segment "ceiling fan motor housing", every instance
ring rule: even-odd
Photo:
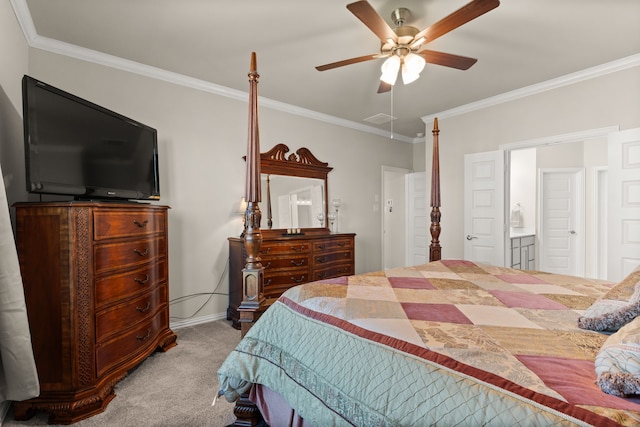
[[[392,12],[391,17],[396,26],[396,27],[400,27],[404,25],[404,23],[408,20],[411,15],[411,13],[409,9],[405,8],[397,8]]]
[[[384,55],[397,54],[402,57],[411,52],[417,51],[421,46],[421,44],[413,47],[410,46],[415,36],[419,31],[417,28],[410,26],[401,26],[392,30],[398,35],[398,42],[396,43],[391,40],[381,43],[381,53]]]

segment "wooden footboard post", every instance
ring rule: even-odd
[[[258,408],[249,398],[249,394],[245,392],[236,403],[234,409],[234,414],[236,418],[233,424],[226,427],[255,427],[263,423],[263,418]]]
[[[440,196],[440,182],[439,159],[439,138],[438,119],[434,118],[434,126],[432,131],[433,135],[432,164],[431,193],[431,198],[430,203],[432,210],[430,215],[431,221],[430,231],[432,238],[429,253],[429,261],[436,261],[441,259],[441,248],[439,238],[441,229],[440,224],[441,214],[439,209],[441,205]]]
[[[244,244],[247,254],[246,265],[243,271],[243,282],[242,287],[243,299],[238,308],[240,317],[241,329],[243,337],[257,320],[260,314],[264,309],[264,269],[261,263],[260,252],[262,241],[262,236],[260,231],[261,213],[258,203],[261,199],[261,163],[258,120],[258,101],[257,86],[259,77],[255,52],[252,52],[250,70],[248,76],[250,85],[249,96],[249,114],[245,186],[245,199],[247,203],[245,214],[245,221]]]
[[[264,308],[264,268],[261,263],[260,252],[262,241],[262,236],[260,231],[261,213],[258,203],[261,199],[261,165],[258,122],[257,87],[258,79],[256,54],[252,51],[250,71],[248,75],[250,84],[249,99],[249,122],[246,163],[245,190],[245,198],[247,205],[244,216],[245,221],[244,244],[247,254],[246,265],[243,271],[243,281],[242,285],[243,299],[238,308],[241,326],[241,334],[243,338],[251,327],[258,319]],[[251,427],[256,426],[261,422],[262,418],[256,405],[250,400],[248,392],[240,396],[233,409],[237,420],[230,426],[241,427]]]

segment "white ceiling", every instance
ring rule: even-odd
[[[478,62],[466,72],[428,64],[418,81],[406,86],[399,82],[391,93],[377,94],[382,58],[322,72],[316,70],[314,66],[379,52],[380,43],[376,36],[345,8],[349,0],[234,0],[11,0],[25,31],[31,31],[30,41],[55,40],[244,92],[248,90],[247,76],[251,51],[257,52],[260,97],[391,132],[390,122],[380,125],[363,122],[365,118],[382,113],[397,117],[393,124],[393,132],[410,140],[425,129],[421,116],[427,116],[504,93],[633,56],[635,65],[640,52],[640,0],[503,0],[499,7],[428,44],[429,49],[478,58]],[[423,29],[464,5],[469,0],[369,0],[371,4],[391,26],[391,11],[399,6],[410,9],[413,16],[407,24]],[[24,22],[33,19],[32,30]]]

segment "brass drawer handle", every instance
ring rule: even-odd
[[[142,307],[136,307],[136,310],[142,313],[145,313],[150,310],[151,304],[150,302],[147,302],[146,306],[144,308]]]
[[[144,249],[144,251],[140,251],[140,250],[136,248],[135,250],[134,248],[134,252],[140,256],[144,256],[148,255],[149,251],[149,249],[147,248]]]
[[[147,225],[149,221],[148,220],[144,220],[141,224],[137,219],[136,221],[134,218],[133,223],[136,225],[141,228],[143,228]]]
[[[300,267],[298,266],[303,266],[305,262],[304,258],[303,260],[302,258],[299,263],[297,263],[293,260],[290,261],[292,265],[296,266]]]
[[[338,242],[337,245],[343,247],[347,245],[347,243],[345,242]]]
[[[316,258],[316,261],[320,263],[323,263],[327,261],[327,257],[325,256],[321,257]]]
[[[321,272],[317,273],[318,278],[323,279],[327,276],[326,272]]]
[[[150,337],[151,333],[151,328],[149,328],[146,334],[147,335],[141,336],[136,336],[136,339],[141,341],[145,341],[146,340]]]
[[[292,246],[290,249],[293,251],[300,253],[304,248],[304,246],[296,247]]]
[[[137,277],[134,278],[134,281],[141,285],[145,284],[149,281],[150,277],[150,276],[147,272],[144,279],[141,279]]]
[[[326,249],[324,248],[326,247],[322,244],[318,244],[317,247],[317,249],[322,250]]]
[[[272,263],[270,261],[263,267],[266,269],[270,267]]]
[[[264,253],[267,254],[273,249],[270,247],[268,247],[264,249]]]
[[[290,279],[296,283],[301,283],[305,280],[305,276],[304,275],[299,278],[301,279],[297,279],[293,277],[290,277],[292,278]]]
[[[271,285],[272,279],[270,279],[264,283],[265,286],[269,285],[270,283]]]

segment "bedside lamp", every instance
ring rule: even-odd
[[[335,209],[335,230],[331,230],[338,233],[339,227],[339,208],[341,205],[341,199],[335,197],[332,201],[332,205]]]
[[[242,218],[243,226],[243,230],[240,236],[240,237],[244,237],[246,226],[244,215],[247,207],[247,203],[243,196],[242,197],[236,212],[236,214],[241,215],[243,219]]]

